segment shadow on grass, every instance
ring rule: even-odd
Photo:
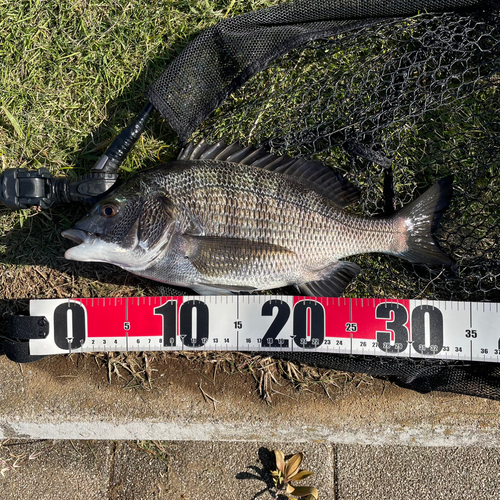
[[[74,224],[91,208],[91,204],[79,203],[71,204],[57,204],[39,214],[35,208],[14,212],[0,207],[0,221],[5,226],[0,228],[0,273],[2,265],[15,266],[38,265],[90,279],[98,279],[106,283],[120,285],[125,283],[138,282],[144,284],[150,281],[135,277],[117,267],[104,264],[84,264],[66,261],[63,252],[74,244],[60,236],[61,232]],[[93,167],[120,131],[131,123],[147,102],[143,92],[149,87],[190,40],[197,36],[200,32],[193,32],[175,46],[167,49],[165,54],[159,54],[150,60],[148,65],[120,95],[106,104],[108,118],[93,130],[68,156],[68,160],[74,168],[68,172],[70,177],[76,177],[90,172]],[[152,111],[144,133],[158,141],[159,158],[154,158],[136,145],[130,155],[133,159],[133,170],[141,170],[153,167],[157,163],[175,158],[177,150],[177,137],[157,111]],[[120,179],[129,177],[130,166],[119,170]],[[2,290],[0,280],[0,300],[10,294],[6,290]]]
[[[68,156],[76,172],[80,175],[89,172],[100,158],[110,144],[123,128],[128,127],[148,102],[145,96],[146,90],[150,87],[188,43],[199,35],[203,29],[189,34],[184,40],[166,50],[167,54],[159,54],[150,60],[146,68],[137,75],[131,85],[125,89],[120,95],[106,104],[108,118],[99,125],[84,139],[80,143],[76,151]],[[144,157],[140,158],[141,163],[140,170],[150,168],[160,161],[167,161],[175,158],[178,141],[177,136],[155,108],[148,119],[143,135],[148,135],[168,146],[167,153],[155,159]],[[119,172],[126,175],[128,171],[124,169]]]

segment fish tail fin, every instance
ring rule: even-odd
[[[451,265],[454,261],[441,250],[433,234],[437,227],[443,214],[450,204],[452,193],[452,176],[442,179],[433,185],[417,199],[397,212],[394,216],[406,226],[406,248],[397,254],[411,262],[441,265]]]

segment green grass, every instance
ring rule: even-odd
[[[137,0],[125,3],[112,1],[43,2],[0,2],[0,30],[3,40],[0,46],[1,73],[0,78],[0,152],[3,167],[47,167],[55,173],[67,170],[87,171],[107,144],[145,104],[143,93],[174,57],[200,31],[225,17],[272,3],[260,1],[180,1],[150,2]],[[174,155],[176,139],[158,119],[128,159],[124,168],[135,169],[166,155]]]
[[[48,168],[53,174],[76,176],[88,172],[114,137],[145,106],[144,92],[167,65],[200,31],[226,17],[280,3],[276,0],[233,0],[97,1],[0,1],[0,167]],[[315,144],[292,144],[286,152],[310,155],[342,170],[363,189],[363,203],[356,210],[374,214],[382,204],[382,169],[366,160],[355,165],[340,147],[332,148],[326,127],[332,122],[348,123],[350,112],[370,103],[371,98],[386,91],[375,76],[386,66],[391,49],[397,51],[401,40],[414,35],[412,27],[399,40],[391,40],[390,30],[368,35],[355,51],[317,49],[317,45],[293,53],[232,95],[204,128],[215,138],[258,142],[281,129],[292,136],[299,130],[311,130],[325,135]],[[445,246],[455,249],[455,258],[460,262],[498,261],[498,248],[492,248],[490,237],[498,234],[498,157],[489,149],[491,134],[498,133],[498,94],[490,88],[473,99],[465,98],[458,109],[449,101],[409,125],[397,119],[385,145],[389,148],[399,141],[395,156],[396,186],[401,203],[406,203],[435,179],[452,171],[457,177],[453,209],[444,224]],[[109,265],[67,262],[62,255],[70,244],[59,235],[85,212],[86,206],[56,206],[43,212],[32,209],[15,212],[0,208],[0,313],[3,323],[9,314],[25,310],[29,298],[45,298],[155,295],[159,292],[153,284]],[[439,283],[440,271],[412,270],[410,265],[382,256],[360,256],[363,273],[347,291],[350,296],[435,297],[444,291]],[[147,129],[123,165],[121,176],[176,157],[177,137],[157,113],[149,121]],[[132,377],[133,384],[150,385],[147,362],[121,355],[107,359],[108,372],[118,377]],[[477,294],[479,300],[498,296],[495,272],[478,283],[485,289]],[[472,291],[479,281],[444,290],[451,295]],[[485,110],[490,113],[491,130],[482,129]],[[344,89],[348,83],[361,94],[354,97]],[[362,81],[367,68],[372,69],[373,80]],[[258,375],[258,385],[265,385],[270,376]],[[316,90],[320,88],[327,105],[317,99]]]
[[[13,2],[0,0],[0,169],[47,167],[53,174],[76,176],[88,172],[115,136],[145,105],[144,91],[191,39],[204,29],[226,17],[280,2],[276,0],[132,0],[126,3],[114,0]],[[458,280],[443,281],[442,269],[415,268],[399,259],[367,254],[356,258],[364,272],[345,290],[348,296],[368,297],[473,298],[477,300],[498,300],[498,265],[489,272],[476,273],[474,266],[486,260],[498,263],[500,248],[493,243],[499,239],[500,166],[492,135],[500,133],[498,117],[498,89],[490,88],[461,100],[459,107],[450,99],[410,122],[397,116],[385,139],[384,152],[393,152],[396,189],[400,204],[406,204],[434,180],[452,172],[455,176],[455,195],[452,208],[442,224],[443,243],[459,263]],[[233,94],[207,122],[203,131],[215,139],[258,143],[283,131],[293,139],[299,130],[323,135],[317,143],[293,143],[278,153],[310,155],[341,170],[362,189],[362,203],[352,210],[373,214],[382,207],[383,170],[367,160],[354,163],[328,134],[328,125],[345,126],[367,106],[373,114],[381,108],[369,108],[373,97],[384,96],[385,87],[378,77],[380,71],[391,77],[391,55],[397,54],[402,40],[416,34],[409,22],[410,30],[398,39],[391,39],[391,28],[361,39],[345,35],[348,48],[358,44],[355,51],[323,47],[319,44],[293,52]],[[59,235],[83,215],[86,206],[56,206],[44,212],[33,209],[14,212],[0,208],[0,331],[5,331],[9,314],[26,313],[29,299],[42,298],[139,296],[159,294],[155,284],[110,265],[65,261],[64,250],[71,244]],[[199,364],[213,366],[213,374],[252,374],[259,396],[270,405],[289,386],[333,399],[348,387],[371,382],[371,378],[240,353],[109,353],[78,355],[99,365],[110,381],[121,383],[124,390],[156,390],[156,367],[180,355],[191,370]],[[122,167],[121,176],[176,157],[178,139],[158,114],[152,116],[146,130]],[[9,474],[38,455],[13,455],[7,441],[0,444],[0,474]],[[159,442],[140,442],[132,445],[160,459],[169,467],[169,449]],[[207,405],[215,405],[216,397],[198,385]],[[420,106],[429,95],[420,93]],[[450,85],[448,99],[456,90]],[[373,77],[364,79],[369,68]]]
[[[53,173],[74,176],[88,172],[114,137],[145,105],[144,91],[195,35],[223,18],[278,3],[278,0],[169,0],[162,2],[131,1],[31,2],[12,3],[0,0],[0,69],[0,154],[2,168],[19,167],[35,168],[46,167]],[[289,145],[276,151],[313,156],[341,170],[363,190],[362,204],[353,209],[372,214],[382,209],[382,168],[366,160],[353,167],[352,160],[328,133],[328,126],[342,129],[354,121],[360,127],[370,127],[370,120],[380,111],[386,87],[402,53],[422,36],[428,26],[410,21],[367,32],[362,38],[348,34],[341,36],[348,47],[356,45],[355,51],[318,44],[293,52],[231,96],[201,130],[213,139],[258,143],[267,138],[288,136]],[[411,123],[396,114],[382,149],[394,158],[396,188],[400,204],[406,204],[436,179],[450,172],[457,176],[457,192],[468,195],[454,200],[453,216],[458,218],[463,234],[457,232],[458,240],[444,236],[449,248],[457,247],[455,258],[461,262],[471,260],[477,247],[490,261],[496,258],[487,237],[498,228],[494,199],[479,199],[483,186],[475,186],[476,181],[495,189],[499,163],[491,162],[485,171],[488,135],[483,133],[481,118],[488,109],[494,124],[497,95],[490,89],[475,97],[461,99],[459,108],[453,100],[455,79],[451,79],[444,101]],[[70,226],[86,211],[84,206],[57,207],[41,213],[33,209],[13,213],[0,208],[0,298],[155,294],[152,284],[105,265],[92,265],[66,262],[61,255],[70,242],[63,241],[59,233]],[[402,272],[395,275],[391,260],[363,256],[358,259],[367,270],[347,292],[354,295],[386,295],[407,296],[424,287],[415,279],[411,288],[404,265],[397,263]],[[122,176],[176,157],[177,137],[156,112],[144,133],[122,167]],[[407,107],[424,104],[429,95],[427,86],[437,63],[450,72],[449,62],[445,59],[430,61],[424,73],[414,75],[424,89]],[[314,142],[297,136],[298,131],[322,136]],[[442,224],[453,232],[454,219]],[[43,276],[51,274],[51,287]],[[31,271],[40,268],[35,280]],[[467,238],[473,225],[473,238]],[[470,140],[479,134],[479,141]]]
[[[127,126],[145,104],[144,92],[175,56],[202,30],[224,18],[278,3],[278,0],[168,0],[164,2],[135,0],[126,3],[111,0],[22,2],[16,3],[0,0],[0,159],[0,170],[8,168],[47,168],[55,175],[80,175],[89,171],[111,141],[123,127]],[[29,299],[42,298],[131,296],[158,295],[155,285],[110,265],[74,263],[63,259],[64,250],[71,245],[59,233],[78,220],[88,208],[84,205],[55,205],[52,209],[41,212],[35,209],[12,211],[0,207],[0,328],[5,329],[9,314],[26,313]],[[177,137],[156,113],[149,121],[147,129],[123,165],[122,176],[172,158],[177,155]],[[148,362],[165,363],[165,357],[157,354],[150,358],[141,354],[98,354],[95,359],[110,376],[122,381],[125,388],[150,388],[155,385]],[[235,354],[224,353],[218,362],[225,369],[247,370],[253,373],[263,398],[270,402],[275,387],[270,378],[279,377],[278,370],[294,370],[297,386],[307,385],[305,370],[281,363],[253,360],[247,363]],[[334,384],[336,377],[315,371],[310,383],[320,385],[327,394],[331,376]]]
[[[118,132],[129,123],[145,104],[144,92],[175,56],[202,30],[224,18],[276,3],[271,0],[169,0],[160,2],[137,0],[124,3],[119,1],[33,1],[11,2],[0,0],[0,148],[1,168],[48,168],[53,174],[76,176],[89,171]],[[154,291],[147,282],[135,279],[108,266],[87,267],[65,262],[62,255],[69,244],[60,237],[60,232],[74,223],[88,207],[82,206],[56,206],[42,213],[33,208],[15,212],[0,208],[0,299],[40,297],[142,294]],[[122,175],[152,166],[159,161],[171,159],[177,154],[177,138],[160,116],[156,113],[150,121],[147,129],[123,165]],[[42,275],[52,275],[52,287]]]

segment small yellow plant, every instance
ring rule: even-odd
[[[298,470],[303,458],[303,453],[296,454],[286,460],[283,452],[275,449],[276,463],[277,470],[270,471],[277,491],[276,498],[277,498],[281,490],[285,489],[284,494],[291,500],[296,500],[296,498],[300,498],[304,500],[318,500],[318,490],[313,487],[296,487],[291,484],[292,481],[300,481],[312,475],[314,473],[306,470]]]

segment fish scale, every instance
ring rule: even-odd
[[[440,250],[432,235],[443,212],[449,204],[452,192],[450,179],[441,180],[414,202],[389,218],[368,218],[351,214],[345,207],[357,198],[357,190],[333,170],[317,162],[266,155],[252,148],[241,150],[221,145],[197,147],[176,161],[139,174],[115,190],[72,229],[62,234],[80,244],[65,253],[68,259],[110,262],[139,275],[174,285],[189,287],[201,294],[259,290],[295,285],[304,293],[320,295],[341,293],[349,281],[361,271],[357,265],[340,259],[361,253],[381,252],[428,264],[448,264],[452,261]],[[239,158],[239,163],[228,161],[224,154]]]
[[[202,225],[206,234],[249,239],[271,243],[290,248],[300,256],[307,256],[313,268],[324,267],[315,263],[334,258],[339,259],[352,254],[385,250],[389,247],[393,237],[394,229],[391,219],[366,219],[350,215],[336,207],[334,203],[313,192],[302,192],[285,179],[262,179],[262,189],[257,193],[248,192],[239,198],[240,205],[236,208],[231,202],[234,193],[223,186],[231,185],[238,187],[246,181],[238,175],[247,173],[249,167],[214,162],[199,168],[210,179],[214,170],[219,170],[219,183],[193,187],[193,192],[176,191],[176,186],[184,184],[177,180],[164,186],[166,190],[192,213]],[[226,213],[220,211],[223,206],[232,208],[228,213],[233,219],[228,221]],[[268,172],[256,170],[255,177],[266,177]],[[259,217],[262,210],[268,217]],[[288,199],[284,199],[286,193],[290,193]],[[209,212],[206,207],[214,207]]]

